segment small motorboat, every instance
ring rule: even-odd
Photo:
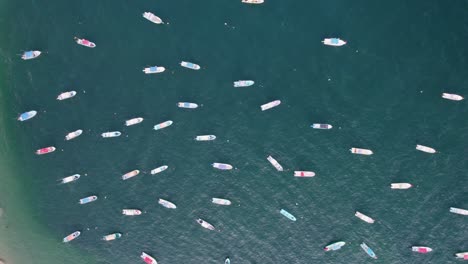
[[[331,129],[332,127],[332,125],[328,124],[323,124],[315,123],[311,125],[312,128],[317,129]]]
[[[86,197],[79,200],[80,205],[81,204],[85,204],[96,201],[99,198],[96,196],[88,196],[90,197]]]
[[[183,61],[179,64],[183,67],[188,68],[194,70],[199,70],[200,68],[201,67],[197,64],[196,64],[189,62]]]
[[[291,214],[285,210],[283,209],[281,209],[280,212],[282,215],[293,221],[296,221],[296,218]]]
[[[144,119],[145,118],[139,117],[135,118],[133,118],[125,121],[125,125],[128,126],[136,125],[137,124],[141,123]]]
[[[146,264],[157,264],[157,263],[156,259],[144,252],[142,252],[140,257],[143,259]]]
[[[468,210],[458,208],[450,207],[450,212],[453,213],[463,215],[468,215]]]
[[[456,258],[466,260],[468,260],[468,252],[463,252],[461,253],[457,253],[455,254]]]
[[[76,43],[83,46],[91,48],[95,48],[96,46],[96,44],[88,40],[84,39],[81,39],[76,37],[74,38]]]
[[[352,148],[350,149],[351,153],[355,154],[366,155],[372,155],[373,153],[373,151],[368,149],[354,148]]]
[[[421,145],[416,145],[416,149],[422,151],[422,152],[431,153],[431,154],[436,153],[436,150],[430,147],[425,146]]]
[[[162,19],[150,12],[144,12],[143,15],[143,17],[152,22],[156,24],[164,24],[164,21],[163,23]]]
[[[346,44],[347,42],[342,40],[338,38],[326,38],[321,42],[325,45],[334,46],[342,46]]]
[[[166,200],[160,198],[158,201],[158,203],[167,208],[172,209],[176,209],[176,205],[173,203]]]
[[[315,175],[315,173],[311,171],[294,171],[294,176],[297,177],[314,177]]]
[[[342,241],[338,241],[340,242],[333,243],[329,245],[328,245],[323,249],[326,251],[333,251],[341,249],[341,247],[343,247],[346,243]]]
[[[225,260],[225,264],[230,264],[230,260],[228,256]]]
[[[376,255],[371,248],[369,248],[365,243],[361,243],[363,244],[360,244],[361,248],[371,257],[375,259],[377,259],[377,256]]]
[[[78,93],[75,91],[67,91],[69,92],[60,93],[62,94],[58,95],[57,100],[63,100],[68,99],[73,97]]]
[[[121,132],[117,131],[113,131],[109,132],[105,132],[100,135],[104,138],[119,137],[121,134]]]
[[[355,216],[368,223],[372,224],[376,221],[370,217],[367,216],[357,211],[356,210]]]
[[[24,60],[28,60],[36,58],[40,56],[42,52],[37,50],[33,50],[35,51],[27,51],[22,54],[21,58]]]
[[[65,243],[69,242],[73,240],[79,236],[80,236],[81,232],[80,231],[77,231],[73,232],[73,233],[69,235],[64,238],[63,237],[63,242]]]
[[[271,156],[268,156],[267,159],[277,170],[278,171],[283,171],[283,167]]]
[[[210,230],[215,230],[215,227],[209,223],[201,219],[197,219],[196,221],[203,227]]]
[[[173,123],[173,121],[169,120],[164,122],[163,122],[159,124],[155,125],[153,129],[156,130],[162,129],[172,125]]]
[[[212,198],[212,203],[220,205],[231,205],[231,201],[226,199],[216,198]]]
[[[124,215],[130,216],[141,215],[142,212],[140,210],[136,209],[123,209],[122,212],[123,216]]]
[[[80,174],[74,174],[74,175],[63,178],[61,181],[62,184],[67,183],[68,183],[78,180],[80,178]]]
[[[196,136],[195,140],[198,141],[208,141],[215,140],[216,138],[216,136],[214,135],[198,135],[200,136]]]
[[[442,95],[442,99],[443,98],[450,100],[456,101],[460,101],[464,99],[462,96],[455,94],[443,93]]]
[[[242,3],[251,4],[260,4],[264,3],[264,0],[242,0]]]
[[[161,73],[165,71],[165,68],[161,66],[151,66],[153,67],[148,67],[143,69],[143,72],[146,74],[150,74]]]
[[[19,116],[17,120],[21,121],[25,121],[30,119],[37,115],[37,111],[31,110],[33,111],[30,111],[23,113]]]
[[[391,189],[408,189],[412,187],[412,185],[408,183],[392,183],[391,185]]]
[[[151,174],[153,175],[161,172],[167,169],[169,167],[166,165],[162,165],[164,166],[161,166],[152,170],[151,169]]]
[[[276,100],[271,102],[270,102],[263,105],[261,105],[261,110],[264,111],[272,108],[277,106],[281,104],[281,101],[280,100]]]
[[[114,234],[110,234],[102,237],[102,240],[107,241],[109,241],[117,239],[122,237],[122,234],[120,233],[112,233]]]
[[[251,80],[238,80],[240,81],[236,81],[233,83],[234,87],[245,87],[252,86],[255,82]]]
[[[42,148],[37,150],[36,153],[38,155],[42,155],[54,152],[56,149],[56,148],[52,146],[50,147]]]
[[[122,180],[126,180],[133,177],[137,176],[140,172],[139,170],[134,170],[132,171],[127,173],[122,176]]]
[[[67,134],[65,138],[66,141],[67,139],[67,141],[75,138],[79,136],[83,133],[83,130],[79,129],[79,130],[74,131]]]
[[[215,168],[222,170],[230,170],[234,167],[233,166],[229,164],[219,163],[214,163],[211,165]]]
[[[428,247],[416,246],[412,246],[412,248],[411,248],[413,252],[421,253],[423,254],[428,253],[432,251],[432,248]]]
[[[179,108],[186,108],[193,109],[198,108],[198,104],[194,103],[186,102],[178,102],[177,105]]]

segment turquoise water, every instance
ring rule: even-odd
[[[265,5],[251,6],[228,0],[182,1],[98,1],[86,3],[51,0],[45,5],[36,1],[9,1],[1,52],[6,76],[2,99],[10,106],[5,112],[10,149],[17,160],[10,165],[16,172],[15,179],[21,185],[23,201],[29,206],[31,221],[37,223],[50,243],[49,254],[37,255],[37,263],[50,263],[69,255],[71,263],[92,263],[83,258],[95,259],[95,263],[140,263],[139,254],[144,251],[156,257],[160,263],[222,263],[227,255],[235,263],[364,263],[372,260],[358,246],[365,241],[378,255],[380,263],[452,263],[456,252],[468,251],[466,217],[449,213],[450,206],[468,209],[465,178],[468,131],[466,102],[444,101],[440,96],[443,91],[467,96],[467,39],[467,2],[413,1],[372,2],[368,1],[266,1]],[[334,35],[348,41],[346,46],[338,48],[323,46],[320,40]],[[21,61],[16,54],[29,49],[46,51],[37,60]],[[33,109],[40,113],[33,120],[21,123],[15,120],[16,114]],[[168,24],[155,25],[140,17],[144,11],[154,12]],[[340,239],[348,244],[339,251],[325,253],[321,248]],[[145,76],[141,71],[145,66],[166,66],[166,73]],[[416,255],[409,250],[412,245],[430,246],[435,250],[430,255]],[[83,175],[77,183],[59,186],[57,179],[76,173]],[[86,38],[98,44],[94,50],[74,44],[73,36]],[[373,156],[359,156],[348,153],[351,146],[373,149]],[[416,187],[405,191],[389,190],[391,182],[410,182]],[[58,93],[74,89],[79,93],[75,98],[60,102],[55,99]],[[232,88],[232,82],[240,79],[255,79],[255,85],[247,88]],[[298,179],[292,176],[294,170],[313,170],[316,178]],[[83,232],[77,240],[65,245],[61,243],[62,238],[77,229]],[[52,145],[58,147],[55,153],[43,156],[33,155],[36,149]],[[139,208],[145,213],[137,217],[121,216],[122,208]],[[214,162],[230,163],[236,168],[231,171],[217,171],[210,166]],[[353,216],[356,209],[377,220],[372,226]],[[316,121],[334,125],[332,131],[312,130],[309,126]],[[416,151],[416,143],[434,147],[440,153],[432,155]],[[227,207],[212,205],[211,197],[229,198],[234,204]],[[201,71],[192,71],[177,65],[183,60],[201,64]],[[178,101],[197,102],[201,107],[195,110],[176,108]],[[140,116],[146,119],[140,126],[124,127],[124,120]],[[218,138],[212,142],[194,142],[194,136],[213,133]],[[205,219],[218,229],[214,232],[203,229],[194,221],[198,218]],[[283,103],[276,108],[262,113],[260,105],[278,99]],[[265,160],[268,155],[274,156],[286,171],[278,172]],[[120,231],[124,237],[112,242],[100,241],[101,236]],[[174,202],[179,207],[172,211],[157,204],[158,197]],[[23,250],[40,247],[45,238],[36,235]],[[83,128],[83,135],[72,141],[64,141],[65,134]],[[122,182],[121,175],[136,168],[143,172],[136,177]],[[123,132],[120,138],[102,139],[100,133],[115,130]],[[166,120],[175,121],[171,127],[155,132],[151,127]],[[78,199],[97,194],[99,201],[79,206]],[[150,170],[166,164],[170,169],[158,175],[149,175]],[[284,208],[298,219],[293,223],[278,212]]]

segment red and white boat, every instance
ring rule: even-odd
[[[157,264],[157,261],[151,256],[144,252],[142,252],[140,257],[144,260],[145,263],[150,264]]]
[[[424,254],[428,253],[432,251],[432,248],[427,247],[413,246],[412,249],[413,252],[415,252],[419,253]]]
[[[314,177],[315,175],[315,173],[311,171],[294,171],[294,176],[297,177]]]
[[[66,243],[71,241],[78,237],[81,234],[80,231],[76,231],[71,234],[67,236],[63,239],[63,242]]]
[[[42,148],[43,149],[38,149],[36,152],[37,155],[41,155],[50,153],[55,151],[56,149],[55,147],[51,146],[50,147]]]
[[[74,38],[76,43],[83,46],[91,48],[95,48],[96,46],[96,44],[88,40],[84,39],[81,39],[76,37]]]
[[[456,258],[466,260],[468,260],[468,252],[463,252],[461,253],[457,253],[455,254]]]

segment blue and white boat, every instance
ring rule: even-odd
[[[291,214],[290,213],[283,209],[282,210],[281,208],[280,213],[289,219],[293,221],[296,221],[296,218]]]
[[[365,243],[361,243],[363,244],[360,244],[361,248],[371,257],[375,259],[377,259],[377,256],[376,255],[371,248],[369,248]]]
[[[28,60],[36,58],[41,55],[41,51],[33,50],[35,51],[27,51],[22,54],[21,58],[24,60]]]
[[[338,38],[326,38],[321,42],[325,45],[334,46],[342,46],[346,44],[346,41],[344,41]]]
[[[99,198],[96,196],[88,196],[90,197],[86,197],[79,200],[80,205],[81,204],[84,204],[92,202],[97,200]]]
[[[143,72],[146,74],[148,74],[161,73],[165,71],[165,68],[161,66],[151,66],[153,67],[148,67],[143,69]]]
[[[194,70],[199,70],[200,68],[201,67],[197,64],[196,64],[189,62],[183,61],[179,64],[183,67],[188,68]]]
[[[250,80],[238,80],[240,81],[235,81],[234,83],[234,87],[246,87],[250,86],[254,84],[254,81]]]
[[[36,117],[37,111],[31,110],[33,111],[29,111],[21,114],[18,118],[19,121],[25,121],[30,119],[34,117],[35,115]]]
[[[179,108],[186,108],[193,109],[198,108],[198,104],[194,103],[186,102],[178,102],[177,105]]]

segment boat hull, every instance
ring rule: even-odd
[[[40,56],[42,52],[40,51],[34,50],[36,51],[27,51],[22,54],[21,58],[24,60],[29,60],[34,59]]]
[[[140,117],[136,118],[134,118],[132,119],[126,120],[125,124],[126,126],[130,126],[135,125],[141,123],[144,119]]]
[[[73,182],[79,179],[80,178],[80,174],[74,174],[74,175],[66,177],[61,180],[61,183],[68,183]]]
[[[56,149],[56,148],[52,146],[53,147],[48,147],[40,149],[39,148],[36,152],[37,155],[42,155],[51,153],[55,151]]]
[[[208,141],[215,140],[216,138],[216,136],[214,135],[201,135],[199,136],[198,136],[194,139],[197,141]]]
[[[151,174],[153,175],[161,172],[167,169],[169,167],[166,165],[159,167],[152,170],[151,169]]]
[[[162,19],[150,12],[144,12],[142,16],[149,21],[154,23],[157,24],[163,24],[164,22],[163,23]]]
[[[356,210],[355,216],[368,223],[372,224],[376,221],[370,217],[367,216],[357,211]]]
[[[197,64],[196,64],[189,62],[183,61],[179,64],[183,67],[194,70],[199,70],[200,68],[201,67]]]
[[[294,171],[294,176],[297,177],[314,177],[315,175],[315,173],[311,171]]]
[[[58,94],[57,100],[63,100],[68,99],[73,97],[78,93],[75,91],[68,91],[70,92],[65,92],[60,94],[59,96]]]
[[[163,199],[159,199],[158,202],[161,205],[167,208],[172,209],[176,209],[176,205],[171,202],[168,201]]]
[[[79,200],[80,205],[81,204],[85,204],[93,202],[97,200],[99,198],[96,196],[88,196],[90,197],[86,197]]]
[[[209,223],[201,219],[197,219],[196,221],[203,227],[210,230],[215,230],[215,227]]]
[[[149,255],[144,252],[142,252],[140,257],[141,257],[146,264],[157,264],[157,263],[156,259]]]
[[[71,234],[67,236],[63,239],[63,242],[66,243],[71,241],[75,239],[79,236],[80,236],[81,232],[80,231],[76,231]]]
[[[88,40],[84,39],[80,39],[75,37],[75,42],[80,45],[90,48],[95,48],[96,46],[96,44]]]
[[[226,199],[216,198],[212,198],[212,203],[220,205],[231,205],[231,201]]]
[[[268,156],[267,159],[275,168],[278,171],[283,171],[283,168],[272,156]]]
[[[132,171],[127,173],[122,176],[122,180],[126,180],[136,176],[141,172],[138,170],[134,170]]]
[[[443,93],[442,96],[442,98],[455,101],[460,101],[464,99],[462,96],[455,94]]]
[[[67,140],[67,141],[75,138],[79,136],[83,133],[83,130],[77,130],[75,131],[70,133],[66,135],[65,140]]]
[[[143,69],[143,72],[146,74],[152,74],[161,73],[165,71],[165,67],[159,66],[155,66],[151,67],[148,67]]]
[[[184,108],[193,109],[198,108],[198,104],[194,103],[186,102],[180,102],[176,105],[180,108]]]
[[[107,241],[111,241],[119,238],[123,235],[120,233],[113,233],[115,234],[110,234],[102,237],[102,240]]]
[[[363,243],[360,245],[363,250],[371,257],[375,259],[377,259],[377,256],[376,255],[371,248],[370,248],[364,243]]]
[[[450,212],[453,213],[463,215],[468,215],[468,210],[458,208],[450,207]]]
[[[132,216],[141,215],[141,211],[137,209],[123,209],[122,212],[123,215]]]
[[[333,126],[329,124],[321,124],[315,123],[317,124],[312,124],[311,127],[315,129],[331,129]]]
[[[427,247],[413,246],[412,249],[413,252],[415,252],[419,253],[424,254],[431,252],[432,250],[431,248]]]
[[[408,183],[392,183],[391,185],[391,189],[408,189],[412,187],[412,185]]]
[[[270,102],[263,105],[261,105],[261,110],[264,111],[268,110],[277,106],[281,104],[281,101],[280,100],[276,100],[271,102]]]
[[[153,127],[154,130],[157,130],[165,128],[171,126],[173,123],[173,121],[169,120],[170,121],[166,121],[162,123],[158,124]]]
[[[241,80],[237,81],[233,83],[234,87],[245,87],[252,86],[255,82],[251,80]]]
[[[338,242],[328,245],[323,249],[326,251],[333,251],[341,249],[341,247],[343,247],[346,243],[342,241],[341,241],[339,242]]]
[[[212,165],[213,167],[218,169],[221,170],[230,170],[234,167],[233,166],[229,164],[219,163],[213,163]]]
[[[373,151],[368,149],[354,148],[352,148],[350,149],[351,153],[355,154],[366,155],[372,155],[373,153]]]
[[[344,41],[338,38],[327,38],[322,41],[322,42],[324,45],[333,46],[337,47],[342,46],[346,44],[346,41]]]
[[[29,111],[21,114],[18,118],[19,121],[25,121],[31,119],[37,115],[37,111],[36,111],[32,110],[34,111]]]
[[[425,146],[421,145],[416,145],[416,149],[421,151],[424,152],[432,154],[437,152],[436,151],[436,150],[430,147]]]
[[[286,217],[292,221],[296,221],[296,218],[291,214],[285,210],[283,209],[281,209],[280,212],[282,215]]]
[[[100,135],[104,138],[108,138],[117,137],[121,136],[121,132],[117,131],[114,131],[110,132],[105,132]]]

